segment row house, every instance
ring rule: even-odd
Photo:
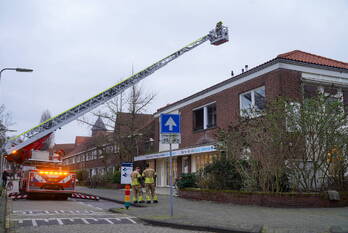
[[[134,156],[141,154],[139,153],[153,152],[156,147],[154,141],[153,115],[149,114],[134,114],[118,112],[115,128],[115,131],[108,131],[102,119],[99,116],[91,130],[91,136],[76,136],[75,143],[71,144],[57,144],[53,147],[55,151],[63,150],[65,154],[62,159],[63,165],[64,165],[71,170],[78,171],[84,170],[87,171],[90,177],[97,175],[102,175],[106,173],[113,173],[116,169],[120,167],[120,163],[125,162],[133,161]],[[125,156],[126,153],[122,150],[125,145],[131,153],[131,156]],[[144,163],[139,162],[139,166],[144,166]],[[129,141],[135,144],[127,145],[127,144]],[[125,144],[121,146],[119,142]],[[134,140],[129,140],[131,138]]]
[[[195,172],[212,161],[214,157],[221,153],[215,149],[216,140],[215,135],[218,128],[226,128],[235,121],[248,109],[252,108],[263,109],[266,101],[279,96],[283,96],[298,99],[313,95],[319,91],[323,93],[328,93],[344,102],[345,106],[348,106],[348,63],[335,60],[297,50],[279,55],[273,59],[217,84],[183,99],[159,109],[154,115],[155,119],[155,141],[159,142],[157,153],[149,153],[134,157],[136,161],[145,161],[157,170],[157,186],[169,186],[169,146],[160,142],[160,114],[181,114],[181,144],[173,144],[173,167],[174,177],[178,177],[182,173]]]

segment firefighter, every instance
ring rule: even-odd
[[[152,199],[154,203],[158,203],[158,198],[156,194],[155,193],[155,184],[156,174],[155,170],[149,167],[149,164],[146,164],[146,168],[143,173],[143,177],[145,178],[146,196],[146,202],[150,204]]]
[[[2,174],[2,186],[5,187],[6,187],[8,178],[9,176],[9,174],[5,169]]]
[[[222,23],[223,25],[222,21],[219,21],[216,25],[216,29],[215,30],[217,35],[221,35],[222,33]]]
[[[143,198],[141,194],[141,185],[140,181],[142,177],[141,178],[140,169],[141,168],[137,167],[136,168],[131,174],[131,183],[133,195],[133,203],[143,202]]]

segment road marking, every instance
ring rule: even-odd
[[[85,218],[81,218],[82,221],[86,224],[90,224]]]
[[[90,210],[82,210],[84,211],[76,210],[54,210],[50,211],[44,210],[38,210],[32,211],[27,210],[23,211],[12,211],[12,214],[17,215],[59,215],[63,214],[78,215],[85,214],[83,215],[88,215],[97,214],[95,215],[106,214],[103,212],[96,211]],[[101,210],[103,210],[102,208]]]
[[[35,219],[32,219],[32,225],[35,227],[39,226],[38,225]]]
[[[56,219],[59,225],[64,225],[64,224],[61,219],[57,218]]]
[[[111,224],[114,224],[112,221],[107,218],[103,218],[105,221]]]
[[[46,218],[24,219],[13,219],[10,221],[15,222],[16,222],[20,225],[17,227],[37,227],[51,225],[62,225],[73,224],[77,225],[82,224],[136,224],[138,223],[131,218],[133,217],[121,217],[119,218]],[[67,220],[71,222],[71,223],[65,221]],[[44,224],[43,222],[47,223],[48,224]],[[91,222],[88,221],[93,221]]]
[[[127,219],[133,223],[136,224],[136,222],[132,219],[129,217],[127,218],[125,219]]]

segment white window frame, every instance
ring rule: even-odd
[[[199,107],[197,107],[193,109],[192,108],[192,112],[193,114],[196,110],[203,109],[203,129],[194,129],[194,126],[193,129],[194,131],[199,130],[204,130],[212,128],[216,127],[217,123],[217,122],[215,122],[215,126],[214,127],[210,127],[208,128],[208,108],[210,105],[214,105],[214,103],[216,108],[216,101],[213,102],[209,103]],[[216,121],[216,119],[214,120]]]
[[[244,116],[245,117],[251,115],[246,115],[245,111],[249,111],[254,108],[255,108],[255,93],[257,90],[264,89],[265,91],[265,99],[266,97],[266,90],[265,86],[262,86],[251,90],[249,90],[240,94],[239,94],[240,112],[240,116]],[[250,108],[247,109],[243,108],[242,103],[242,96],[249,93],[251,93],[251,104]],[[261,115],[257,114],[254,116],[250,116],[253,117],[257,117]]]

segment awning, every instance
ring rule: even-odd
[[[172,152],[172,156],[181,156],[194,154],[217,151],[217,150],[215,147],[215,145],[208,145],[204,146],[189,148],[174,150]],[[170,152],[169,151],[165,151],[165,152],[156,153],[152,154],[143,155],[135,157],[134,160],[135,161],[149,160],[152,159],[165,158],[170,156]]]

